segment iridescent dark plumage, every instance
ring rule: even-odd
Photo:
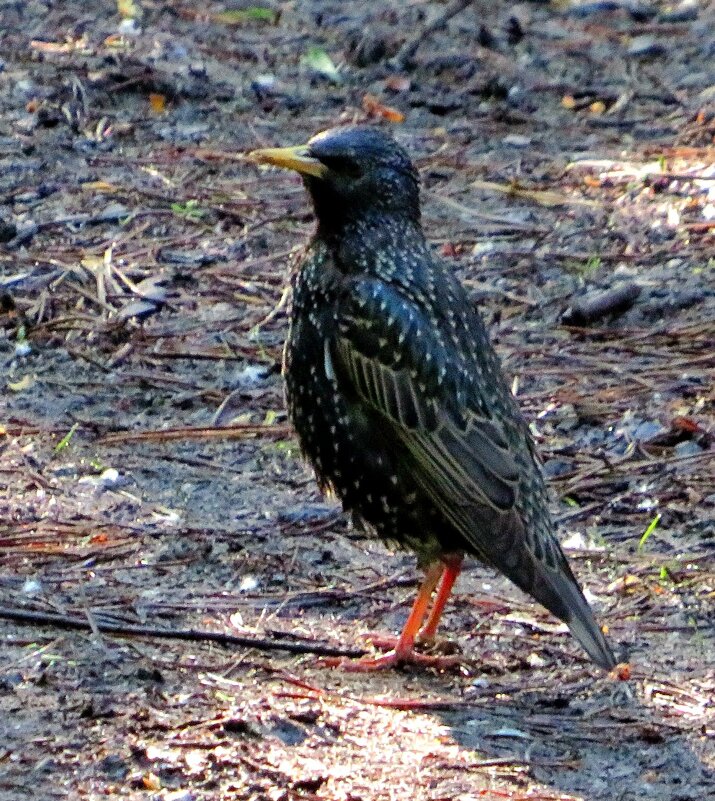
[[[315,208],[318,228],[301,266],[295,287],[291,327],[285,354],[285,374],[289,411],[303,448],[323,488],[333,490],[348,511],[371,526],[381,538],[416,551],[423,566],[441,560],[448,564],[468,553],[498,569],[567,624],[595,662],[606,669],[614,666],[614,659],[556,539],[548,508],[545,486],[528,429],[509,390],[479,314],[451,270],[433,256],[420,225],[418,176],[406,153],[388,135],[370,127],[350,127],[325,131],[302,148],[257,152],[256,159],[301,171]]]

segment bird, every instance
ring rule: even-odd
[[[426,653],[420,644],[433,641],[443,610],[467,555],[493,567],[566,624],[595,665],[610,671],[617,663],[557,539],[540,462],[530,431],[510,388],[479,311],[450,266],[433,253],[421,225],[419,175],[405,149],[388,133],[375,125],[345,125],[319,132],[301,146],[257,149],[248,155],[252,162],[299,172],[312,202],[317,226],[298,267],[283,365],[288,415],[322,491],[336,495],[351,518],[391,546],[413,551],[425,576],[401,634],[380,642],[386,652],[345,662],[347,669],[368,671],[412,664],[446,669],[456,658]]]

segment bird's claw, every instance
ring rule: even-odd
[[[376,656],[366,656],[359,659],[331,658],[321,660],[321,664],[342,669],[348,672],[372,672],[407,665],[411,665],[439,670],[447,670],[461,665],[464,661],[460,656],[420,653],[412,647],[400,647],[400,637],[378,633],[367,633],[360,638],[366,640],[374,647],[387,652]]]

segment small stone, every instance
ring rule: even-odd
[[[630,42],[626,52],[629,56],[642,58],[647,57],[658,57],[666,54],[667,50],[665,46],[650,35],[635,36]]]
[[[681,3],[678,7],[662,12],[658,17],[658,21],[664,24],[671,24],[695,21],[698,17],[698,7],[696,2],[686,2]]]
[[[108,754],[99,764],[100,770],[113,779],[120,780],[125,779],[129,772],[129,767],[124,759],[118,754]]]
[[[632,438],[638,441],[646,442],[659,435],[666,433],[667,429],[659,421],[655,420],[656,421],[645,421],[638,424],[632,432]]]
[[[532,651],[527,658],[527,662],[530,667],[537,668],[546,666],[546,661],[543,657],[536,653]]]
[[[245,389],[255,387],[263,383],[267,378],[269,371],[265,365],[248,365],[235,375],[230,386]]]
[[[509,146],[521,148],[530,146],[532,142],[532,138],[527,136],[516,134],[510,134],[502,138],[502,143]]]
[[[22,589],[23,594],[30,596],[34,596],[40,594],[42,591],[42,585],[40,581],[32,578],[28,578],[24,583]]]
[[[282,86],[276,76],[272,74],[260,74],[255,76],[251,82],[251,88],[257,95],[274,95],[281,94],[282,90]]]
[[[106,486],[113,486],[120,482],[120,473],[114,468],[107,468],[100,475],[98,480],[101,485]]]
[[[118,26],[117,31],[120,35],[130,37],[136,37],[140,35],[142,31],[136,20],[131,18],[121,20]]]
[[[301,504],[281,510],[278,515],[278,519],[283,522],[290,523],[311,523],[320,522],[328,519],[336,514],[336,510],[334,506],[327,504],[313,503],[315,504]]]
[[[683,457],[700,454],[704,449],[694,440],[688,440],[678,443],[674,448],[674,454],[679,457]]]
[[[76,477],[78,470],[76,463],[67,463],[53,467],[49,467],[48,472],[52,474],[53,477],[58,478]]]
[[[163,801],[196,801],[196,795],[192,791],[185,789],[181,789],[179,790],[173,791],[166,793],[163,797]]]
[[[255,576],[251,575],[245,575],[241,580],[238,588],[239,592],[249,592],[256,589],[259,585],[259,581]]]

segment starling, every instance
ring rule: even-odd
[[[313,137],[304,146],[256,151],[250,155],[255,162],[293,169],[303,176],[318,222],[296,278],[291,323],[283,360],[289,415],[321,488],[340,497],[345,510],[388,543],[415,551],[426,575],[404,629],[388,653],[352,663],[355,669],[373,669],[401,663],[444,665],[449,660],[415,651],[416,640],[431,640],[465,554],[494,567],[566,623],[593,661],[606,670],[616,662],[557,540],[548,508],[546,489],[530,432],[510,391],[480,315],[449,268],[432,254],[420,224],[419,177],[406,152],[388,134],[367,125],[332,128]]]

